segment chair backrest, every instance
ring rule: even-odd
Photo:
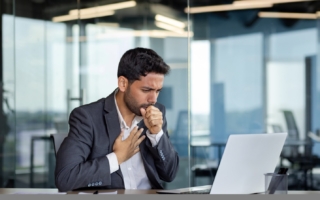
[[[299,131],[297,127],[295,119],[293,114],[292,111],[285,110],[283,111],[286,122],[287,127],[288,131],[288,138],[290,139],[299,140],[300,136],[299,138]]]
[[[59,149],[61,144],[63,141],[66,136],[67,138],[67,134],[59,133],[55,134],[50,134],[50,136],[53,142],[55,154],[56,155]]]
[[[175,131],[176,133],[175,132],[176,136],[180,139],[189,137],[188,136],[188,111],[186,110],[181,110],[183,111],[179,111],[178,119],[177,122]]]
[[[170,137],[171,142],[172,142],[175,149],[179,155],[180,156],[188,156],[188,147],[187,149],[188,143],[188,111],[186,110],[183,110],[179,111],[176,127],[173,133]]]
[[[282,128],[279,124],[273,124],[271,125],[274,133],[280,133],[284,132]]]
[[[288,110],[283,110],[283,113],[285,118],[286,124],[288,131],[288,140],[298,140],[300,139],[299,132],[295,119],[295,118],[292,111]],[[298,156],[299,152],[299,146],[293,146],[291,147],[286,147],[286,149],[290,149],[290,153],[288,152],[285,154],[290,154],[291,157],[295,157]]]

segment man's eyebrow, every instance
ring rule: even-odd
[[[156,89],[145,86],[143,86],[142,89],[149,90],[156,90]],[[156,91],[161,91],[162,88],[161,88]]]
[[[142,89],[153,90],[155,89],[145,86],[143,86]]]

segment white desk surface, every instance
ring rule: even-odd
[[[59,195],[67,194],[92,193],[96,191],[96,190],[73,191],[61,193],[58,192],[58,189],[54,189],[36,188],[0,188],[0,194],[55,194]],[[99,190],[99,193],[108,193],[113,194],[111,193],[124,194],[157,194],[156,191],[158,190],[126,190],[120,189],[118,190]],[[288,191],[288,194],[319,194],[320,196],[320,191]]]

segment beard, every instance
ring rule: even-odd
[[[142,116],[140,109],[140,108],[144,108],[145,110],[149,105],[153,105],[151,104],[143,104],[139,105],[139,104],[136,100],[131,94],[130,90],[130,86],[129,85],[128,90],[125,91],[124,96],[124,102],[128,109],[133,113],[138,116]]]

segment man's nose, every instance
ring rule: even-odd
[[[157,100],[158,94],[159,93],[153,92],[152,91],[148,97],[148,103],[155,104]]]

